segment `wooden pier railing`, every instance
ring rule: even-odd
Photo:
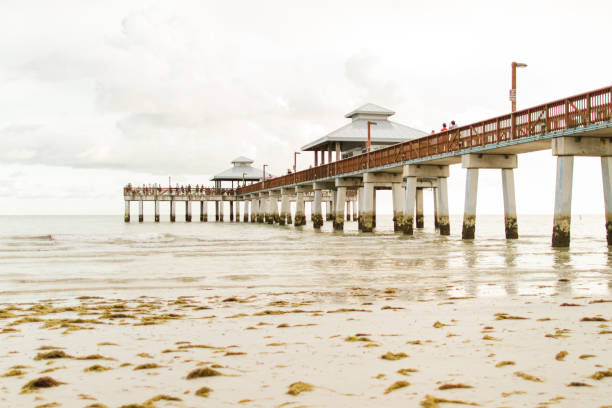
[[[372,152],[308,169],[236,189],[238,195],[331,177],[353,172],[446,153],[458,152],[476,147],[490,145],[508,141],[527,138],[548,133],[587,126],[599,122],[610,121],[612,117],[612,86],[600,89],[475,123],[398,144]]]
[[[124,189],[124,195],[149,196],[149,195],[156,196],[190,196],[199,194],[200,195],[235,195],[236,189],[224,188],[191,187],[177,188],[149,187],[134,187],[126,186]]]

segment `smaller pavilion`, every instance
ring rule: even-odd
[[[372,151],[391,145],[421,137],[426,136],[426,132],[388,120],[395,112],[383,107],[370,103],[366,103],[345,115],[345,117],[351,119],[350,123],[302,147],[301,151],[314,151],[314,165],[325,164],[325,152],[327,152],[328,162],[332,163],[332,152],[336,151],[336,161],[368,152],[366,145],[368,134],[368,122],[371,123],[370,135]]]
[[[215,188],[222,188],[222,182],[231,182],[231,186],[232,188],[261,181],[263,173],[263,169],[258,169],[252,166],[254,162],[253,160],[242,156],[240,156],[231,161],[232,166],[218,174],[213,176],[210,180],[215,182]],[[272,176],[266,170],[266,178],[271,178]]]

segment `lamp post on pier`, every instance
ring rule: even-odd
[[[262,186],[262,190],[265,186],[265,184],[266,172],[265,174],[266,167],[270,166],[266,164],[264,164],[263,167],[263,171]]]
[[[377,123],[375,122],[368,121],[367,124],[368,130],[366,146],[367,150],[367,168],[369,168],[369,164],[371,145],[371,125],[377,125]]]
[[[512,113],[516,111],[516,71],[517,68],[523,68],[528,66],[524,63],[512,62],[511,66],[512,68],[512,78],[510,94],[509,98],[511,102]]]

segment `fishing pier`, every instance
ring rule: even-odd
[[[394,230],[410,236],[423,225],[423,190],[433,190],[435,224],[441,235],[449,235],[448,187],[449,165],[460,164],[467,170],[462,238],[469,240],[475,238],[478,179],[479,169],[498,169],[502,183],[506,239],[518,239],[514,177],[519,154],[550,149],[557,161],[552,242],[553,247],[568,247],[570,242],[571,206],[574,156],[600,157],[605,205],[607,244],[612,246],[612,86],[599,89],[497,117],[429,135],[387,120],[393,112],[369,103],[347,115],[352,123],[302,149],[315,151],[315,167],[270,179],[261,173],[259,180],[231,189],[205,189],[198,193],[185,193],[166,188],[152,194],[137,190],[124,191],[126,206],[125,221],[130,221],[129,201],[139,201],[139,220],[142,221],[142,201],[155,201],[156,221],[159,221],[158,201],[171,201],[171,222],[175,201],[185,201],[187,221],[191,220],[190,206],[192,201],[230,202],[230,220],[238,222],[241,202],[245,221],[284,225],[293,223],[297,228],[306,225],[305,202],[311,202],[311,220],[313,228],[318,229],[323,225],[323,205],[327,221],[332,221],[335,230],[343,231],[345,219],[353,217],[362,233],[372,232],[376,227],[376,190],[392,190]],[[374,139],[369,136],[371,125],[375,125],[371,131],[380,134],[378,146],[373,147]],[[223,221],[223,214],[217,211],[219,221]],[[291,202],[295,202],[295,212],[291,211]],[[337,160],[332,161],[333,152]]]

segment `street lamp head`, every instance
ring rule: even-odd
[[[527,64],[523,63],[519,63],[515,62],[514,63],[517,68],[526,67],[527,67]]]

